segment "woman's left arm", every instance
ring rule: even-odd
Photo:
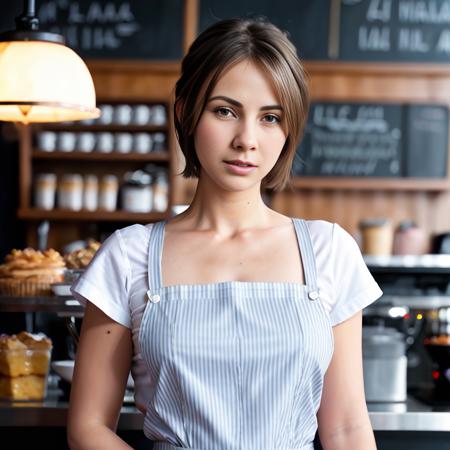
[[[321,403],[318,413],[318,429],[321,444],[324,450],[376,450],[376,444],[365,400],[362,361],[362,313],[360,312],[333,328],[335,345],[332,360],[325,376]]]

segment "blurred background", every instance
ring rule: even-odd
[[[59,253],[65,273],[62,279],[36,294],[11,292],[0,294],[0,333],[43,332],[53,341],[51,361],[73,361],[83,308],[70,298],[69,285],[84,270],[100,244],[113,230],[135,223],[148,223],[167,218],[183,210],[192,200],[196,183],[179,176],[185,164],[174,135],[172,101],[173,87],[180,73],[180,61],[197,35],[220,18],[264,16],[289,34],[308,72],[312,97],[307,128],[293,164],[291,185],[282,192],[263,191],[265,201],[282,214],[309,219],[322,219],[338,223],[356,238],[370,270],[384,291],[383,297],[364,311],[363,344],[366,396],[379,449],[449,449],[450,415],[450,224],[449,129],[450,82],[450,3],[446,0],[288,0],[274,1],[203,0],[89,1],[43,0],[35,3],[41,29],[63,34],[67,45],[85,60],[94,82],[101,117],[84,121],[25,125],[0,122],[0,257],[1,261],[14,249],[30,248],[37,252],[51,248]],[[48,429],[18,415],[9,403],[0,403],[0,426],[24,447],[44,435]],[[58,448],[63,448],[65,411],[71,378],[55,371],[56,365],[49,373],[55,415],[45,423],[60,440]],[[132,409],[123,412],[119,428],[136,448],[147,445],[140,433],[141,417]],[[23,11],[22,2],[1,2],[0,31],[14,29],[14,18]],[[124,405],[133,404],[132,387]],[[27,425],[31,438],[25,438],[21,430]]]

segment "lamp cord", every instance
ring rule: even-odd
[[[16,25],[17,30],[24,31],[28,31],[32,30],[34,31],[39,29],[39,20],[36,15],[35,4],[35,0],[24,0],[24,6],[23,13],[15,19]]]
[[[35,0],[29,0],[24,2],[24,15],[25,13],[29,16],[35,16]]]

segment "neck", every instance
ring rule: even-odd
[[[244,191],[232,192],[221,189],[215,185],[207,182],[202,176],[199,180],[196,192],[193,200],[190,206],[181,216],[189,222],[189,227],[212,231],[223,236],[232,236],[249,229],[269,226],[273,213],[263,202],[260,190],[260,185],[256,185],[250,189]]]

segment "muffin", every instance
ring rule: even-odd
[[[52,249],[47,250],[43,252],[35,250],[31,248],[27,248],[23,250],[18,250],[14,249],[10,254],[5,257],[5,263],[0,266],[0,294],[14,296],[42,296],[51,295],[51,284],[63,281],[65,264],[64,260],[58,252]]]
[[[44,335],[40,334],[32,334],[25,332],[18,333],[20,334],[10,336],[6,335],[0,335],[0,398],[15,400],[42,400],[46,395],[47,378],[51,356],[52,344],[51,340]]]

